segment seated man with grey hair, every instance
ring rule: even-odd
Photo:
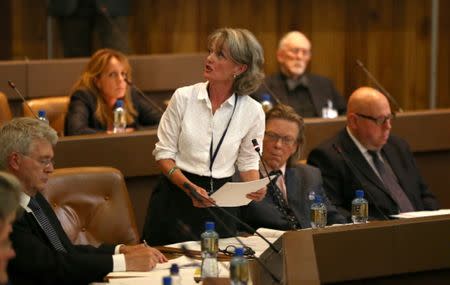
[[[85,284],[95,281],[100,281],[107,274],[112,271],[147,271],[152,269],[157,263],[166,261],[165,257],[156,249],[144,246],[143,244],[131,246],[121,245],[102,245],[98,248],[87,245],[75,245],[69,240],[52,208],[40,192],[44,190],[50,175],[53,171],[53,147],[56,143],[58,138],[56,132],[44,122],[31,118],[17,118],[7,123],[0,128],[0,169],[9,172],[18,178],[24,186],[20,194],[20,205],[24,210],[24,214],[14,222],[11,237],[16,256],[9,264],[8,273],[13,284]]]
[[[251,96],[261,102],[264,96],[270,96],[273,103],[281,103],[289,105],[293,107],[295,111],[303,117],[330,117],[322,113],[324,107],[328,107],[328,102],[331,102],[334,110],[340,115],[344,114],[346,110],[345,100],[336,89],[332,81],[324,77],[310,73],[306,71],[312,55],[311,47],[311,43],[307,37],[302,33],[298,31],[291,31],[283,36],[279,43],[276,56],[280,69],[280,71],[266,78],[264,83],[256,93]]]
[[[0,284],[7,284],[8,280],[7,269],[8,261],[13,258],[14,258],[15,254],[10,241],[9,236],[12,231],[12,224],[16,217],[16,214],[19,208],[19,200],[21,188],[20,182],[13,176],[7,173],[0,171]]]

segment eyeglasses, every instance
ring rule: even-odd
[[[54,168],[55,165],[55,161],[54,160],[50,158],[36,159],[28,155],[21,153],[21,155],[25,156],[39,163],[43,168],[48,168],[51,164]]]
[[[296,139],[290,136],[281,136],[273,132],[267,131],[265,133],[265,137],[272,142],[275,143],[281,140],[282,144],[287,145],[293,145],[296,141]]]
[[[311,51],[309,49],[296,47],[294,48],[292,48],[288,49],[288,52],[295,54],[295,55],[300,54],[304,56],[310,57],[309,56],[311,55]]]
[[[219,249],[220,252],[228,256],[233,256],[235,253],[237,247],[234,245],[229,245],[224,249]],[[250,257],[254,256],[255,252],[252,248],[245,246],[244,247],[244,256],[246,256]]]
[[[393,119],[395,119],[395,115],[394,114],[390,114],[386,116],[381,116],[376,118],[371,116],[366,115],[358,113],[356,113],[356,115],[365,119],[371,120],[372,121],[379,126],[381,126],[385,124],[387,122]]]

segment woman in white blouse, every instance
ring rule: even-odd
[[[252,138],[262,142],[265,125],[264,113],[260,105],[248,95],[257,90],[263,79],[263,50],[252,33],[244,29],[223,28],[215,31],[209,37],[208,44],[209,54],[206,59],[203,74],[207,81],[177,89],[171,99],[167,109],[161,119],[158,130],[158,141],[153,152],[158,165],[164,175],[155,190],[150,201],[143,236],[150,244],[157,245],[196,239],[204,229],[205,221],[215,220],[204,208],[212,206],[209,195],[231,180],[237,166],[243,182],[259,179],[259,157],[252,144]],[[236,225],[232,220],[216,211],[231,229],[231,233],[223,229],[222,225],[216,220],[216,230],[222,238],[236,233]],[[258,201],[264,199],[266,188],[249,194],[248,198]],[[202,197],[202,202],[195,199],[186,187],[186,183]],[[237,208],[226,208],[230,212],[237,215]]]

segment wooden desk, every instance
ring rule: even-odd
[[[125,177],[131,200],[134,206],[139,232],[142,229],[148,202],[150,195],[160,173],[152,154],[157,139],[156,134],[156,128],[127,134],[109,135],[105,134],[65,137],[61,138],[55,149],[55,155],[56,167],[89,166],[110,166],[121,170]],[[436,194],[442,207],[450,208],[450,195],[448,177],[450,170],[450,109],[411,112],[399,114],[393,125],[393,133],[402,137],[408,141],[410,145],[422,174],[429,185],[432,192]],[[345,118],[330,119],[305,119],[306,136],[305,157],[311,149],[332,136],[345,126]]]
[[[450,277],[450,215],[432,217],[374,222],[366,224],[329,227],[322,229],[308,229],[292,232],[286,232],[275,244],[282,247],[282,254],[276,254],[268,248],[261,257],[277,276],[283,277],[287,285],[298,284],[315,284],[332,283],[356,280],[364,280],[364,284],[403,284],[447,284]],[[261,284],[271,284],[270,279],[264,272],[259,271]]]

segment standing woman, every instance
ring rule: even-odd
[[[204,221],[213,220],[204,207],[210,207],[209,196],[232,178],[237,165],[242,181],[249,181],[259,179],[259,158],[252,145],[252,138],[261,142],[264,135],[264,113],[260,105],[248,95],[258,88],[264,77],[262,66],[264,61],[262,48],[252,33],[244,29],[223,28],[215,31],[209,37],[208,44],[209,54],[206,59],[203,73],[207,82],[199,83],[177,89],[171,99],[168,107],[162,117],[158,130],[158,141],[153,152],[158,165],[163,175],[150,200],[143,236],[150,244],[158,245],[197,239],[204,228]],[[216,229],[222,238],[236,233],[236,223],[212,208],[234,232],[228,234],[216,220]],[[261,201],[264,197],[267,189],[263,188],[248,195],[251,200]],[[203,198],[203,202],[196,201],[184,186],[186,182]],[[237,214],[237,208],[226,208],[230,213]]]
[[[117,51],[110,49],[100,49],[91,58],[81,76],[72,89],[68,111],[65,122],[65,135],[71,135],[92,134],[98,132],[112,131],[113,125],[113,111],[117,100],[121,98],[124,102],[124,107],[126,111],[127,127],[127,131],[131,131],[140,127],[154,125],[158,123],[160,116],[158,111],[152,108],[144,98],[130,87],[127,82],[131,82],[131,68],[125,55]]]

